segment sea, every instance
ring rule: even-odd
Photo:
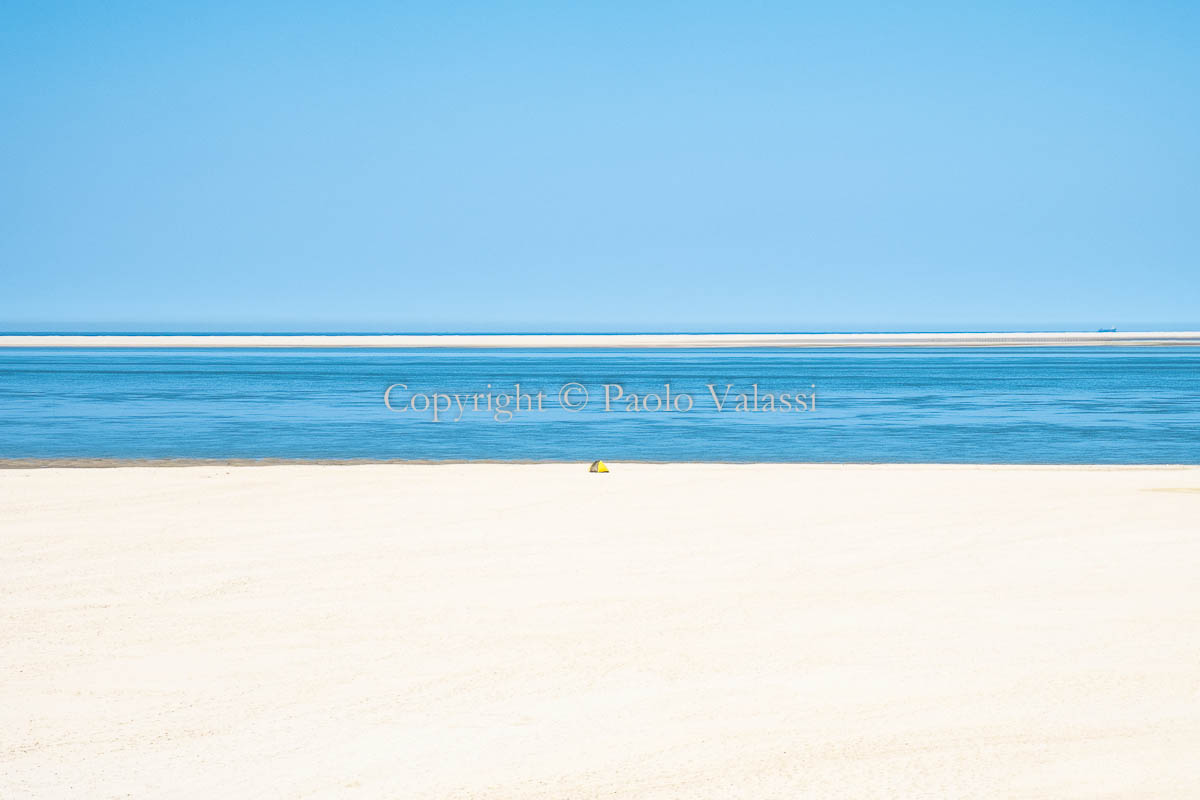
[[[1200,464],[1200,347],[1101,347],[1010,348],[716,349],[182,349],[0,348],[0,459],[55,463],[86,460],[561,461],[1076,464]]]

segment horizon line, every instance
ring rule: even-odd
[[[252,348],[521,349],[688,348],[706,349],[729,348],[924,347],[1183,346],[1200,346],[1200,331],[1081,331],[1073,332],[853,333],[739,333],[701,334],[259,334],[0,334],[0,348]]]

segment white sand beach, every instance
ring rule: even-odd
[[[589,474],[583,465],[220,466],[0,470],[0,797],[728,798],[1135,798],[1200,796],[1200,468],[614,465],[610,475]]]

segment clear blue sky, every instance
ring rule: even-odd
[[[1200,3],[828,3],[356,4],[6,3],[0,13],[0,329],[355,330],[368,331],[890,330],[1200,327]]]

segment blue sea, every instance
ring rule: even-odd
[[[1067,348],[732,350],[0,349],[0,459],[232,459],[397,460],[822,462],[1200,464],[1200,348],[1083,347]]]

